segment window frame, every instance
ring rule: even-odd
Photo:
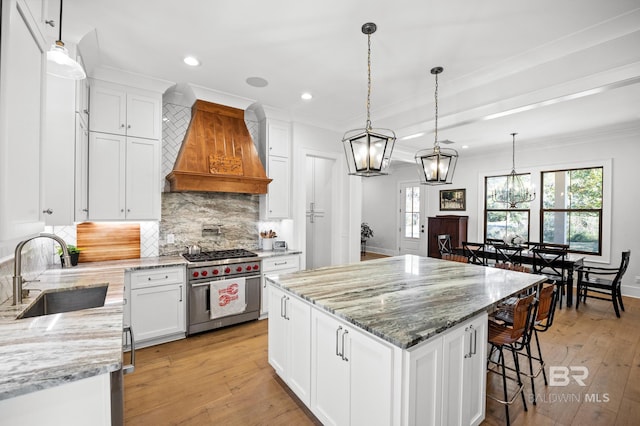
[[[483,194],[484,192],[483,203],[483,237],[482,241],[486,241],[487,237],[488,212],[504,212],[507,214],[510,212],[527,212],[527,241],[529,241],[531,237],[531,202],[529,203],[529,207],[525,209],[515,208],[509,208],[509,207],[497,209],[489,209],[487,206],[487,187],[488,179],[493,178],[508,177],[510,174],[501,174],[497,175],[484,175],[484,187]],[[529,182],[533,182],[533,173],[527,172],[523,173],[517,173],[518,176],[522,176],[529,175]]]
[[[603,164],[598,166],[575,167],[546,170],[540,170],[540,199],[539,204],[540,208],[539,219],[539,241],[544,242],[544,216],[546,212],[555,213],[565,213],[570,214],[571,212],[586,213],[592,212],[599,213],[598,228],[598,248],[597,252],[591,252],[573,249],[569,248],[567,252],[572,253],[596,256],[603,256],[603,242],[604,236],[603,229],[605,198],[605,175],[606,169]],[[588,169],[602,169],[601,184],[601,207],[598,209],[550,209],[544,208],[544,178],[545,173],[569,172]]]

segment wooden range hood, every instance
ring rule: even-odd
[[[200,100],[196,100],[192,108],[192,117],[172,171],[166,177],[170,184],[170,192],[196,191],[201,192],[225,192],[255,194],[267,194],[267,186],[271,181],[266,174],[254,144],[244,122],[244,111],[239,109]]]

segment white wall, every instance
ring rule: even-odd
[[[359,261],[359,253],[361,206],[362,191],[359,177],[348,176],[341,140],[343,136],[337,132],[301,123],[293,122],[293,133],[292,204],[294,223],[294,234],[297,238],[295,247],[302,248],[306,247],[305,188],[305,155],[312,155],[335,159],[337,163],[336,170],[337,174],[336,185],[331,189],[334,193],[335,219],[332,228],[336,230],[332,252],[332,264],[343,264]]]
[[[610,253],[603,253],[600,266],[619,266],[621,252],[628,248],[632,251],[630,266],[623,280],[623,294],[640,296],[640,272],[640,190],[638,186],[640,179],[640,168],[637,163],[640,158],[640,122],[614,129],[605,129],[560,137],[550,140],[528,141],[516,145],[516,171],[521,172],[555,169],[582,162],[597,162],[611,159],[612,168],[611,185],[611,226]],[[467,210],[454,213],[469,216],[468,240],[482,240],[482,206],[483,175],[507,173],[511,170],[511,147],[509,143],[500,149],[477,153],[462,149],[452,185],[427,187],[427,217],[452,212],[440,212],[438,202],[439,190],[466,188]],[[363,198],[363,221],[367,221],[373,227],[375,234],[368,247],[379,247],[380,251],[397,250],[395,232],[397,221],[395,202],[397,182],[408,179],[411,175],[417,175],[414,164],[406,164],[397,168],[391,176],[374,178],[364,183]],[[537,240],[539,226],[532,210],[531,239]],[[380,200],[390,200],[386,204]]]

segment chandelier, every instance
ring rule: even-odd
[[[396,138],[395,133],[388,129],[375,129],[371,127],[370,112],[371,78],[371,36],[377,28],[375,23],[365,23],[362,27],[362,32],[367,35],[368,43],[368,59],[367,63],[368,81],[366,108],[366,124],[364,129],[356,129],[347,131],[344,135],[342,141],[345,152],[349,174],[359,176],[367,177],[383,175],[387,175],[393,149]]]
[[[510,208],[517,208],[518,204],[530,202],[534,200],[536,194],[522,182],[521,176],[516,173],[515,168],[515,137],[518,133],[511,133],[512,137],[512,168],[511,173],[507,176],[506,181],[502,189],[495,189],[491,195],[491,199],[496,202],[501,203],[508,204]]]
[[[435,127],[434,148],[422,150],[416,153],[415,158],[418,168],[421,184],[434,185],[448,184],[452,183],[453,176],[458,157],[457,150],[446,148],[441,148],[438,139],[438,74],[442,73],[443,67],[433,67],[430,72],[435,76]]]

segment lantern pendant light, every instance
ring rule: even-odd
[[[86,74],[82,66],[76,61],[69,56],[68,50],[64,47],[64,43],[62,41],[62,24],[63,0],[60,0],[59,36],[47,53],[47,73],[58,77],[77,80],[81,80],[86,78]]]
[[[345,152],[349,174],[359,176],[367,177],[383,175],[387,175],[396,136],[394,132],[388,129],[375,129],[371,127],[370,112],[371,78],[371,36],[377,28],[375,23],[365,23],[362,27],[362,32],[367,35],[368,43],[368,60],[367,64],[368,78],[368,84],[366,108],[367,117],[365,129],[350,130],[345,133],[342,140]]]
[[[447,148],[441,148],[438,139],[438,74],[442,73],[443,67],[433,67],[430,72],[435,76],[435,130],[434,145],[433,149],[427,149],[416,152],[415,159],[418,166],[418,171],[422,185],[435,185],[448,184],[452,183],[453,176],[457,162],[458,154],[456,150]]]
[[[511,133],[512,137],[512,172],[507,176],[505,184],[502,189],[494,191],[491,195],[493,201],[500,203],[508,204],[510,208],[517,208],[518,204],[534,201],[536,193],[524,185],[520,176],[515,172],[515,137],[518,133]]]

